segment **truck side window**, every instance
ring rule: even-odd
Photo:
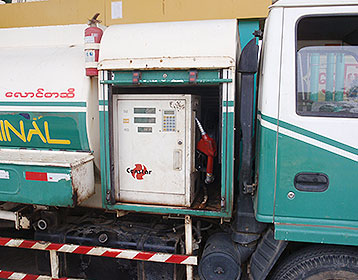
[[[334,117],[358,117],[358,17],[352,16],[344,16],[326,17],[306,17],[300,20],[297,26],[296,85],[296,110],[299,115]]]

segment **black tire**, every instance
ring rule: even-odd
[[[330,246],[311,246],[296,252],[280,263],[279,263],[270,280],[339,280],[358,280],[358,250],[353,248]]]

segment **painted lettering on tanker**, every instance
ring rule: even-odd
[[[25,92],[17,91],[9,91],[5,93],[5,97],[10,98],[68,98],[70,99],[75,97],[75,89],[73,88],[68,88],[68,90],[63,92],[57,91],[52,91],[46,90],[43,88],[39,88],[35,91],[23,91]]]
[[[35,137],[39,137],[43,143],[54,144],[66,145],[70,145],[71,141],[67,139],[56,139],[51,137],[50,127],[48,122],[46,121],[39,125],[34,119],[31,123],[31,127],[25,129],[24,123],[21,119],[17,125],[13,125],[7,120],[0,120],[0,142],[11,142],[14,136],[18,138],[25,143],[30,143]]]

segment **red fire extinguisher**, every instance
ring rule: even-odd
[[[90,26],[85,29],[85,35],[84,39],[85,45],[85,58],[86,76],[98,76],[98,71],[97,66],[99,57],[99,53],[100,43],[103,33],[102,29],[101,29],[96,25],[101,21],[97,20],[99,13],[96,13],[91,20],[90,18],[88,25]]]

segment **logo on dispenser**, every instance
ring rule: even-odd
[[[152,170],[147,170],[146,166],[142,164],[135,164],[135,168],[131,169],[129,166],[126,170],[127,173],[131,174],[133,178],[139,180],[143,180],[143,176],[148,174],[149,176],[152,172]]]

